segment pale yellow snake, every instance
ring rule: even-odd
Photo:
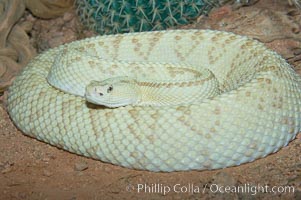
[[[280,149],[293,139],[300,130],[301,114],[301,99],[300,78],[284,59],[255,40],[225,32],[202,30],[179,30],[172,31],[137,33],[109,36],[101,36],[74,42],[45,52],[34,58],[17,78],[9,89],[8,106],[9,114],[14,122],[25,134],[71,152],[130,168],[158,171],[174,171],[198,169],[214,169],[237,165],[265,156]],[[174,63],[185,66],[190,66],[197,70],[202,67],[208,68],[214,75],[218,81],[221,94],[197,103],[190,103],[185,105],[157,106],[145,106],[129,105],[116,108],[109,108],[88,103],[81,97],[62,92],[49,85],[46,79],[51,68],[63,50],[79,49],[89,55],[99,56],[112,63],[116,61],[141,63],[141,68],[149,62]],[[110,66],[100,66],[103,70],[102,75],[106,78],[122,75],[124,71],[120,65]],[[85,60],[85,56],[74,59]],[[93,68],[94,62],[89,63]],[[74,81],[79,81],[75,76]]]
[[[113,108],[130,105],[145,106],[160,106],[181,105],[195,103],[199,103],[205,99],[214,97],[220,93],[218,81],[214,75],[209,69],[200,67],[196,69],[181,63],[141,62],[111,60],[107,60],[94,53],[88,53],[84,50],[77,48],[71,48],[65,47],[58,55],[48,74],[47,79],[48,83],[54,87],[64,92],[86,98],[87,101],[95,104]]]

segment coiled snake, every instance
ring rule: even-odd
[[[17,78],[9,89],[8,110],[13,121],[25,134],[71,152],[125,167],[155,171],[170,171],[214,169],[242,164],[267,155],[278,150],[292,140],[300,130],[301,114],[301,100],[300,78],[285,60],[259,42],[245,37],[225,32],[205,30],[177,30],[126,34],[110,36],[100,36],[78,41],[51,49],[34,58]],[[217,80],[219,93],[195,102],[165,105],[137,105],[129,103],[125,105],[108,107],[87,102],[84,97],[64,92],[48,84],[47,77],[51,80],[52,65],[63,71],[57,71],[57,77],[62,76],[62,83],[66,73],[71,73],[73,69],[65,71],[73,63],[86,66],[82,70],[69,76],[65,83],[74,81],[73,86],[79,84],[86,75],[102,79],[108,79],[132,74],[140,79],[159,76],[159,80],[164,80],[166,73],[160,73],[172,65],[188,67],[192,70],[208,69]],[[100,62],[88,59],[91,55],[105,60]],[[170,82],[164,86],[176,84],[181,88],[181,84]],[[178,100],[186,97],[179,92]],[[65,55],[69,55],[71,59],[65,59]],[[157,75],[153,76],[152,69]],[[98,70],[96,74],[94,68]]]

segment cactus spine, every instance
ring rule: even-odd
[[[183,25],[189,23],[190,20],[197,17],[201,14],[206,14],[214,7],[219,6],[219,0],[163,0],[76,0],[77,12],[82,22],[89,28],[101,34],[110,34],[141,31],[161,30],[178,25]]]

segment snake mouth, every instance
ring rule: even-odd
[[[98,99],[96,98],[94,94],[85,93],[85,95],[84,96],[87,102],[97,105],[102,105],[104,104],[100,104]]]

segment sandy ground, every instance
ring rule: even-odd
[[[5,109],[5,95],[3,95],[0,106],[0,199],[64,199],[68,200],[91,199],[206,199],[301,199],[301,134],[286,147],[274,154],[254,162],[235,167],[210,171],[198,171],[163,173],[156,173],[144,171],[132,170],[90,159],[75,155],[23,135],[12,123]],[[301,67],[301,14],[293,7],[288,6],[287,2],[282,0],[262,0],[253,6],[234,9],[233,7],[227,6],[214,10],[209,17],[199,17],[193,25],[178,28],[203,28],[231,31],[236,33],[253,37],[263,42],[286,58],[295,68],[299,74]],[[81,28],[75,16],[74,11],[70,11],[60,18],[49,20],[36,19],[27,12],[22,20],[32,24],[31,42],[38,52],[74,40],[95,35]],[[268,190],[256,192],[254,186],[261,186]],[[233,192],[225,191],[226,186],[230,186]],[[234,191],[235,187],[241,187],[239,192]],[[219,184],[220,191],[216,191]]]

